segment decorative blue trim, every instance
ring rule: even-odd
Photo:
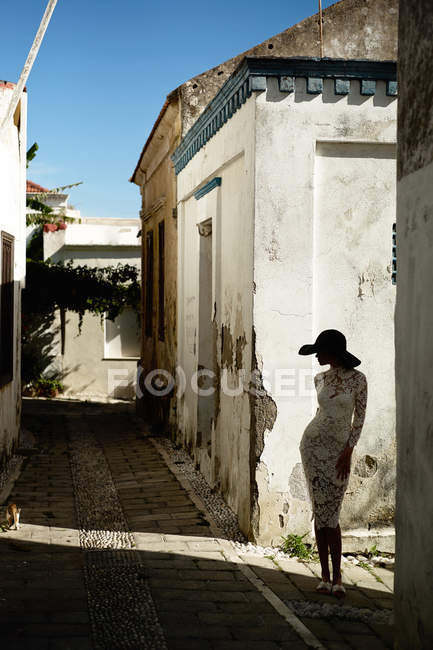
[[[334,91],[336,95],[345,95],[349,94],[350,90],[350,80],[348,79],[338,79],[337,77],[334,81]]]
[[[241,63],[228,80],[223,85],[185,136],[171,157],[175,167],[175,174],[179,173],[197,153],[204,146],[247,100],[253,92],[266,90],[266,78],[270,76],[278,77],[281,92],[294,92],[294,78],[299,77],[307,78],[312,87],[323,87],[323,79],[330,78],[340,82],[350,83],[350,79],[359,79],[363,87],[371,94],[374,82],[379,79],[388,82],[396,82],[397,76],[396,61],[377,61],[318,58],[289,58],[245,57]]]
[[[232,76],[232,78],[244,69],[248,70],[251,75],[262,76],[281,76],[285,75],[297,77],[344,78],[384,80],[396,80],[396,61],[380,61],[324,58],[310,57],[287,58],[279,57],[272,58],[262,57],[246,57]]]
[[[198,200],[208,193],[216,187],[221,186],[222,181],[221,177],[215,177],[212,179],[201,188],[197,191],[194,194],[195,199]]]
[[[386,84],[386,95],[389,96],[397,96],[398,92],[398,82],[396,81],[387,81]]]
[[[376,89],[376,80],[362,79],[361,82],[360,93],[364,96],[371,96],[375,95]]]
[[[323,80],[322,78],[318,78],[308,77],[307,80],[307,93],[310,94],[321,94],[323,91]]]
[[[294,92],[295,88],[295,81],[294,77],[288,76],[282,76],[280,77],[279,78],[279,88],[280,92],[286,92],[290,93]]]

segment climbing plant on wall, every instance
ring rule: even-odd
[[[58,308],[75,312],[79,315],[80,325],[86,311],[102,315],[107,314],[108,318],[114,320],[124,308],[130,307],[138,311],[140,303],[140,286],[138,280],[138,270],[133,266],[126,264],[120,264],[115,267],[92,268],[87,266],[74,266],[72,261],[52,263],[48,261],[34,260],[27,258],[26,287],[23,293],[23,313],[46,313]]]
[[[48,223],[56,223],[60,217],[51,208],[43,203],[44,196],[49,193],[40,193],[28,200],[28,206],[38,212],[28,215],[27,224],[36,226],[27,247],[26,284],[22,294],[22,372],[23,382],[27,384],[38,381],[53,360],[52,347],[54,336],[52,330],[55,312],[58,308],[63,316],[68,311],[78,313],[80,333],[85,312],[101,315],[101,322],[105,314],[112,321],[126,308],[132,308],[138,315],[140,307],[140,294],[139,273],[136,267],[126,264],[119,264],[115,267],[92,268],[86,265],[74,265],[72,261],[53,263],[50,259],[43,261],[43,226]],[[80,183],[63,186],[49,192],[63,191]],[[36,152],[34,144],[28,153],[28,160],[33,158]],[[75,220],[61,215],[62,222]],[[29,156],[33,149],[33,155]]]

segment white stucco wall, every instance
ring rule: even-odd
[[[296,79],[295,93],[280,93],[277,78],[267,78],[267,91],[254,94],[178,174],[179,220],[179,364],[186,376],[186,391],[179,401],[179,428],[184,441],[211,482],[216,485],[239,516],[244,531],[251,531],[261,543],[280,543],[281,534],[310,531],[310,510],[300,461],[299,444],[304,428],[317,409],[312,377],[319,369],[312,358],[296,354],[303,343],[313,342],[322,329],[334,327],[346,333],[349,346],[363,361],[362,367],[370,384],[370,396],[364,432],[354,454],[352,476],[342,515],[345,548],[360,548],[377,542],[380,548],[391,550],[394,542],[395,424],[393,328],[395,289],[391,282],[391,236],[395,213],[395,171],[396,99],[386,95],[385,82],[378,81],[375,96],[361,96],[359,82],[352,81],[349,96],[335,96],[333,82],[325,79],[323,95],[306,94],[306,79]],[[234,341],[245,335],[246,344],[241,355],[247,389],[252,367],[261,374],[268,395],[254,402],[246,392],[234,398],[221,393],[210,456],[196,437],[198,403],[189,381],[199,365],[199,237],[196,223],[213,218],[214,256],[215,343],[217,368],[223,372],[227,353],[235,358]],[[222,184],[197,201],[192,194],[215,176],[221,176]],[[232,360],[229,376],[236,386],[239,369]],[[256,470],[251,460],[263,448]],[[250,490],[258,490],[256,509]],[[222,340],[229,333],[229,351]]]
[[[215,370],[222,380],[225,372],[229,389],[237,386],[239,370],[245,370],[245,384],[250,380],[252,343],[252,257],[254,190],[254,129],[255,99],[251,98],[191,161],[178,177],[178,270],[178,364],[186,376],[186,391],[179,397],[178,410],[180,437],[200,464],[201,470],[212,484],[219,488],[231,507],[238,513],[241,525],[248,531],[250,512],[250,416],[248,391],[232,396],[223,390],[219,391],[219,401],[216,405],[216,423],[210,444],[196,439],[197,425],[197,396],[191,387],[191,380],[199,362],[198,354],[200,339],[199,314],[199,261],[200,239],[197,223],[212,220],[213,269],[212,298],[214,313],[208,315],[212,320]],[[215,188],[197,201],[192,194],[214,177],[221,177],[221,186]]]
[[[304,533],[310,530],[310,514],[298,449],[303,430],[316,411],[316,397],[312,388],[312,376],[322,370],[313,357],[302,357],[297,354],[302,344],[313,342],[322,329],[335,328],[344,332],[348,340],[348,346],[363,362],[359,369],[365,373],[369,382],[370,394],[364,431],[354,453],[352,474],[342,513],[341,523],[346,532],[346,547],[365,547],[353,537],[359,535],[372,541],[374,533],[381,536],[378,546],[390,548],[393,539],[390,527],[394,512],[395,416],[393,352],[393,317],[395,289],[391,282],[392,224],[395,220],[395,171],[396,99],[386,96],[385,82],[378,82],[375,97],[360,96],[358,81],[352,81],[349,96],[335,96],[332,80],[325,80],[323,95],[306,94],[306,79],[296,79],[295,93],[280,93],[277,79],[268,78],[266,91],[257,95],[256,137],[254,275],[256,290],[254,298],[254,322],[257,356],[262,370],[270,376],[269,394],[277,407],[277,417],[271,430],[265,431],[263,451],[257,474],[260,513],[259,538],[262,543],[280,543],[280,535],[290,532]],[[287,386],[278,381],[278,372],[284,374],[288,368]]]
[[[21,292],[25,279],[25,198],[27,96],[24,92],[14,118],[0,134],[0,231],[4,231],[14,237],[14,305],[15,309],[14,320],[14,363],[13,380],[0,389],[0,460],[5,460],[10,454],[18,439],[20,425],[21,403],[21,374],[20,369],[21,359],[20,344],[21,322]],[[0,82],[0,124],[4,119],[13,91],[12,85]]]
[[[138,357],[122,358],[110,351],[110,347],[105,344],[105,326],[98,315],[88,313],[84,314],[81,335],[78,326],[78,315],[72,312],[67,312],[66,319],[64,355],[61,351],[60,316],[56,314],[54,347],[56,351],[56,358],[52,365],[63,374],[64,396],[105,400],[109,398],[134,399]],[[101,219],[100,223],[95,219],[83,219],[83,224],[70,224],[65,230],[44,233],[44,259],[50,257],[53,262],[73,260],[74,265],[85,265],[98,268],[123,264],[129,264],[141,268],[141,246],[137,235],[139,228],[139,220],[106,219]],[[139,323],[137,319],[137,340],[139,340]]]

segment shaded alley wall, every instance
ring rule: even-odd
[[[397,467],[396,572],[395,597],[396,647],[400,650],[412,650],[433,647],[433,593],[432,589],[433,517],[433,403],[433,347],[432,342],[433,320],[433,121],[432,103],[433,93],[433,66],[431,54],[431,26],[433,22],[433,5],[427,0],[406,0],[400,3],[399,80],[400,85],[397,211],[397,266],[396,353],[397,437],[398,451]]]

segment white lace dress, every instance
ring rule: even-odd
[[[313,512],[312,516],[318,528],[326,526],[334,528],[338,525],[342,501],[347,488],[349,477],[342,479],[337,478],[336,464],[339,456],[348,442],[352,448],[357,444],[364,422],[367,398],[367,383],[365,375],[356,369],[332,368],[330,370],[317,374],[314,379],[319,406],[315,416],[305,429],[300,445],[301,458],[308,485]]]

